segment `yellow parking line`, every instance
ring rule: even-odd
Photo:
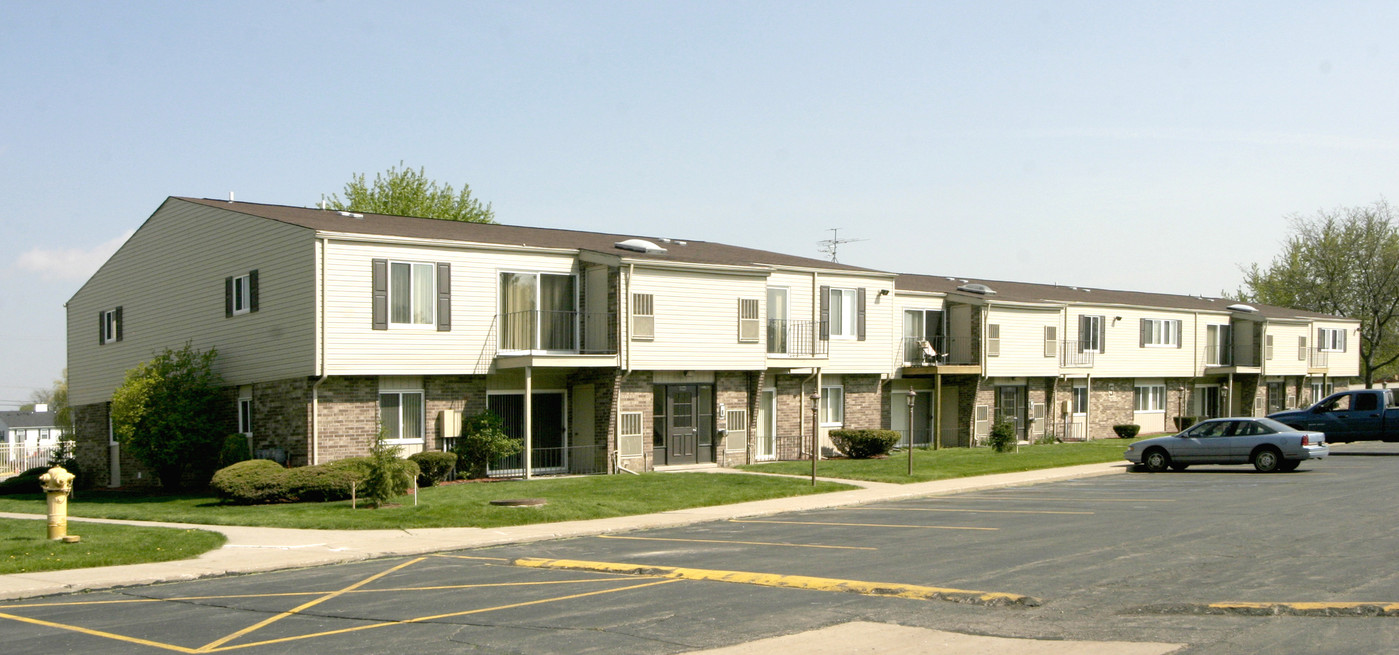
[[[583,593],[560,597],[530,601],[477,609],[364,625],[341,629],[222,647],[209,652],[222,652],[246,648],[349,633],[372,629],[418,623],[456,617],[517,608],[642,588],[672,583],[679,580],[663,579],[624,587]]]
[[[688,539],[607,535],[597,535],[598,538],[649,541],[711,543],[745,545],[774,546],[827,549],[877,550],[877,548],[871,547],[843,546],[787,543],[781,542],[763,542],[728,540]]]
[[[963,530],[992,531],[1000,530],[999,528],[987,527],[952,526],[932,525],[881,524],[830,522],[811,522],[767,520],[750,520],[730,519],[735,523],[755,523],[801,525],[814,525],[856,527],[908,528]]]
[[[987,513],[1033,514],[1080,515],[1092,515],[1096,513],[1089,511],[1062,511],[1040,510],[1005,510],[958,508],[893,508],[871,507],[848,507],[847,509],[875,511],[915,511],[940,512]]]
[[[271,624],[349,592],[392,573],[422,561],[427,558],[418,558],[403,563],[381,572],[367,577],[342,589],[325,594],[318,598],[264,620],[209,643],[200,648],[196,652],[209,652],[224,644],[237,638],[256,631]]]
[[[865,595],[931,600],[940,600],[989,605],[1010,605],[1039,606],[1039,599],[1024,595],[905,584],[737,571],[715,570],[636,564],[533,558],[516,559],[514,565],[539,568],[593,571],[632,575],[658,576],[673,579],[713,581],[834,592],[858,593]]]
[[[161,649],[184,653],[195,653],[200,652],[194,649],[112,633],[71,625],[3,613],[0,613],[0,617],[42,626],[71,631],[89,635],[153,647]]]
[[[954,498],[950,497],[945,500],[999,500],[1032,501],[1040,500],[1059,501],[1106,502],[1158,502],[1165,503],[1176,502],[1175,499],[1154,498],[1150,499],[1138,498],[1097,498],[1075,497],[1070,498],[1056,497],[1026,496],[959,496]]]
[[[1285,614],[1292,615],[1330,616],[1339,615],[1399,616],[1399,602],[1225,602],[1206,605],[1206,609],[1222,612],[1273,615]]]

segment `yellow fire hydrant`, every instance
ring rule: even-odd
[[[68,512],[67,503],[75,476],[61,467],[53,467],[39,478],[47,496],[48,518],[47,537],[52,540],[76,541],[76,538],[68,538],[67,533]]]

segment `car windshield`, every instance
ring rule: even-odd
[[[1225,435],[1230,427],[1231,422],[1226,420],[1214,420],[1200,423],[1190,428],[1183,433],[1183,436],[1194,437],[1216,437]]]

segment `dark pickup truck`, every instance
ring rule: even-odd
[[[1395,404],[1392,389],[1359,389],[1332,394],[1309,408],[1275,413],[1267,416],[1297,429],[1323,432],[1327,442],[1345,442],[1363,440],[1399,441],[1399,407]]]

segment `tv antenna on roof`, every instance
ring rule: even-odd
[[[829,228],[832,233],[832,238],[818,242],[820,252],[829,255],[831,262],[838,262],[837,255],[837,250],[840,245],[848,243],[863,241],[868,239],[856,239],[852,238],[840,239],[838,233],[840,228]]]

